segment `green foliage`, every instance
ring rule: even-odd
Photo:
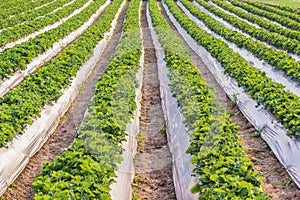
[[[278,15],[287,17],[298,22],[300,22],[300,16],[298,14],[289,12],[282,10],[278,9],[278,8],[262,4],[262,3],[250,1],[247,1],[247,3],[251,5],[266,11],[278,14]],[[289,4],[296,4],[296,2],[292,2]],[[300,5],[298,2],[298,6],[300,7]]]
[[[161,130],[162,133],[165,134],[166,134],[167,130],[166,126],[164,125],[162,129]]]
[[[112,144],[107,139],[105,134],[100,134],[95,131],[83,130],[80,131],[80,135],[74,143],[60,155],[56,157],[53,161],[44,163],[42,173],[35,178],[33,184],[33,188],[36,192],[35,199],[43,199],[49,196],[52,198],[81,199],[109,199],[110,186],[114,181],[116,164],[121,162],[120,150],[121,151],[120,147]]]
[[[101,5],[104,4],[105,0],[96,0],[78,14],[74,16],[57,27],[41,34],[23,43],[16,45],[12,48],[9,48],[0,53],[0,79],[2,80],[7,77],[14,74],[17,71],[21,69],[23,70],[26,68],[26,64],[28,64],[37,56],[43,53],[48,49],[52,47],[53,44],[63,38],[69,34],[73,31],[77,29],[87,21],[96,10],[98,10]],[[81,6],[86,2],[82,1],[81,3],[77,1],[76,5]]]
[[[271,32],[274,32],[287,37],[287,38],[296,39],[300,41],[300,35],[299,31],[287,29],[278,25],[275,24],[261,17],[254,15],[243,10],[238,8],[237,7],[223,1],[217,0],[211,0],[219,6],[226,10],[227,10],[235,14],[240,17],[249,21],[257,24],[261,27]]]
[[[253,133],[249,135],[252,137],[260,137],[260,136],[262,132],[262,130],[260,131],[256,131]]]
[[[300,30],[300,23],[292,19],[290,19],[287,17],[279,15],[273,12],[272,13],[264,10],[262,10],[251,5],[240,2],[237,0],[229,0],[232,4],[243,9],[248,11],[249,12],[260,16],[265,17],[273,21],[275,21],[279,23],[288,28],[295,30]]]
[[[54,199],[111,199],[109,192],[110,186],[114,181],[115,176],[118,169],[117,164],[122,161],[122,142],[126,140],[125,133],[126,126],[130,121],[136,108],[135,99],[135,90],[138,86],[136,79],[136,74],[140,67],[140,60],[142,52],[142,45],[141,36],[139,28],[139,0],[132,0],[126,12],[126,19],[124,23],[124,31],[118,46],[116,53],[112,56],[111,61],[104,74],[97,84],[93,102],[89,107],[89,113],[81,125],[75,142],[61,154],[52,161],[44,164],[42,173],[36,177],[33,183],[33,188],[36,193],[35,199],[45,199],[49,198]],[[115,16],[116,12],[121,4],[121,0],[115,0],[104,13],[105,18],[100,19],[97,23],[110,22]],[[98,26],[96,30],[102,30]]]
[[[1,29],[14,26],[26,21],[30,21],[36,19],[34,18],[45,16],[49,13],[58,8],[69,2],[69,0],[57,0],[59,1],[52,2],[49,4],[41,8],[33,10],[30,12],[29,12],[18,14],[14,16],[0,21],[0,27]]]
[[[197,0],[197,2],[211,12],[220,17],[235,27],[248,34],[253,37],[265,42],[273,46],[296,54],[300,54],[300,41],[295,39],[291,39],[276,33],[271,33],[268,31],[261,28],[258,28],[232,15],[225,12],[211,4],[203,0]],[[297,67],[296,61],[290,56],[281,51],[277,51],[275,55],[278,55],[278,59],[288,59],[292,61]],[[266,53],[274,50],[260,43],[260,46],[264,46],[264,50]],[[230,5],[222,1],[215,0],[214,2],[219,2],[219,4],[225,6]],[[248,47],[250,46],[244,46],[252,52],[254,51]],[[300,36],[300,32],[292,31],[297,33],[298,36]],[[240,9],[234,8],[241,12],[243,12]],[[254,54],[260,58],[259,55],[263,54]],[[246,37],[239,33],[240,36]],[[269,59],[267,61],[271,62]],[[274,56],[271,57],[274,59]],[[272,22],[268,22],[268,24],[270,23]]]
[[[288,179],[282,182],[281,183],[282,186],[286,186],[290,185],[293,181],[292,178],[288,178]]]
[[[193,173],[199,176],[199,182],[190,190],[194,193],[200,193],[199,199],[268,199],[268,196],[261,191],[261,183],[260,176],[254,169],[251,162],[245,155],[244,151],[239,143],[237,133],[237,127],[229,119],[229,115],[225,113],[224,108],[220,107],[212,91],[207,85],[201,77],[196,67],[189,58],[189,53],[184,47],[182,42],[171,29],[160,12],[155,0],[150,0],[149,7],[153,25],[158,35],[159,40],[165,53],[165,59],[169,71],[170,87],[172,94],[176,98],[181,111],[185,118],[184,122],[190,133],[190,142],[187,152],[192,155],[191,163],[195,166]],[[175,16],[181,12],[172,0],[165,0],[166,3]]]
[[[7,18],[12,15],[16,15],[23,12],[27,12],[35,8],[43,5],[44,4],[51,2],[53,0],[40,0],[32,1],[28,2],[27,0],[8,0],[4,2],[1,2],[0,9],[1,9],[0,18],[1,20]]]
[[[239,54],[234,52],[227,44],[220,39],[215,38],[202,29],[193,21],[186,16],[176,5],[171,4],[169,0],[166,0],[170,10],[181,25],[194,39],[198,44],[203,46],[212,56],[218,60],[224,69],[224,72],[235,78],[239,86],[243,86],[250,96],[257,100],[258,104],[263,104],[265,108],[276,116],[276,117],[288,130],[288,134],[297,136],[300,135],[300,102],[298,97],[289,91],[285,91],[284,86],[281,84],[274,82],[269,78],[264,73],[253,67]],[[253,40],[249,38],[245,41],[238,35],[230,30],[228,30],[214,20],[209,16],[200,12],[193,4],[185,0],[181,0],[186,6],[187,4],[191,12],[197,13],[197,17],[202,18],[206,25],[211,27],[215,31],[219,33],[224,37],[231,38],[235,35],[237,40],[241,39],[237,44],[242,45],[245,43],[253,44],[252,48],[259,52],[264,52]],[[282,62],[285,62],[283,58]]]
[[[101,21],[97,26],[93,26],[82,34],[81,38],[65,49],[55,58],[45,64],[40,70],[33,74],[32,74],[18,86],[7,93],[0,101],[0,147],[4,147],[7,142],[12,141],[14,135],[23,133],[26,126],[32,124],[35,117],[39,117],[40,113],[44,106],[51,102],[56,101],[61,95],[63,89],[68,87],[72,79],[86,60],[86,59],[90,57],[97,42],[104,38],[104,33],[109,30],[110,26],[107,22],[112,21],[111,17],[107,14],[100,17]],[[84,12],[83,12],[80,18],[74,18],[71,23],[74,27],[74,23],[81,24],[76,20],[83,19],[87,20],[99,7],[105,0],[97,0]],[[71,25],[68,29],[73,29]],[[61,31],[65,29],[58,29]]]
[[[78,9],[84,5],[87,1],[88,0],[76,0],[76,2],[63,8],[60,10],[54,13],[50,14],[43,18],[39,18],[33,21],[26,22],[23,24],[14,27],[9,29],[6,29],[0,32],[0,47],[2,47],[11,42],[30,34],[43,28],[48,25],[54,24],[56,22],[69,15],[77,9]]]
[[[241,48],[245,48],[255,55],[257,57],[262,60],[264,60],[270,65],[280,69],[285,72],[287,76],[291,76],[294,80],[300,83],[300,62],[296,62],[291,56],[282,51],[277,50],[269,47],[258,41],[255,41],[251,38],[247,37],[242,34],[232,30],[221,24],[216,20],[209,15],[203,12],[197,8],[194,4],[187,0],[180,1],[190,10],[190,12],[206,24],[207,27],[216,33],[220,35],[226,39],[234,43]],[[211,11],[219,16],[223,17],[235,26],[239,27],[244,31],[255,37],[259,37],[259,38],[268,42],[275,46],[280,46],[285,49],[289,49],[291,51],[296,52],[300,54],[300,44],[297,40],[293,41],[276,34],[271,36],[267,31],[259,30],[229,14],[226,13],[216,8],[203,0],[197,0],[200,4],[204,6]]]
[[[300,10],[296,8],[299,8],[300,6],[300,2],[297,2],[297,4],[295,4],[294,0],[292,0],[291,1],[293,1],[293,4],[290,3],[290,1],[291,0],[279,0],[279,3],[278,0],[265,0],[265,2],[277,1],[277,5],[276,9],[277,7],[278,9],[292,13],[294,13],[300,15]]]

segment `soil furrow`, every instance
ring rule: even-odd
[[[216,96],[220,102],[220,104],[226,108],[227,112],[234,114],[230,119],[234,122],[239,126],[239,135],[241,136],[240,140],[243,146],[246,150],[246,154],[251,160],[254,166],[254,168],[264,176],[264,183],[263,188],[265,192],[269,194],[272,199],[281,200],[296,199],[300,199],[300,192],[296,185],[292,181],[290,182],[289,176],[285,169],[279,162],[266,143],[259,137],[251,137],[250,135],[255,132],[255,128],[248,121],[243,115],[238,108],[229,98],[223,89],[219,85],[216,80],[202,60],[197,53],[192,50],[187,43],[183,40],[185,47],[189,50],[191,54],[191,58],[196,65],[202,77],[209,86],[214,89]],[[171,26],[178,36],[183,39],[171,21],[162,5],[161,4],[162,13],[167,21]]]
[[[127,6],[126,6],[121,13],[117,21],[116,27],[112,36],[100,58],[95,68],[80,89],[81,90],[72,105],[62,119],[55,132],[44,145],[30,160],[28,165],[12,185],[8,189],[2,198],[6,200],[17,200],[33,199],[34,193],[31,188],[34,177],[42,171],[42,165],[45,161],[52,160],[74,141],[78,129],[81,123],[84,118],[84,114],[94,94],[95,87],[99,79],[103,74],[110,61],[110,57],[115,51],[119,41],[121,34]]]
[[[175,191],[173,182],[172,167],[172,157],[167,144],[167,137],[164,131],[165,123],[163,111],[161,106],[160,91],[160,85],[158,77],[157,59],[156,58],[155,50],[148,25],[146,14],[146,3],[143,1],[141,22],[143,31],[143,44],[145,48],[144,61],[145,63],[144,68],[142,94],[143,94],[142,101],[142,111],[140,119],[140,132],[138,138],[137,154],[134,160],[136,172],[135,179],[133,185],[133,192],[136,199],[165,199],[167,200],[176,199]]]

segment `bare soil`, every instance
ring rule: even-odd
[[[84,114],[94,94],[96,84],[108,65],[110,56],[114,53],[120,37],[126,10],[126,7],[122,12],[118,20],[118,22],[113,34],[99,61],[94,69],[83,85],[80,91],[72,105],[62,119],[55,132],[44,145],[30,160],[27,166],[16,180],[7,190],[1,198],[8,200],[22,200],[33,199],[34,193],[31,187],[34,177],[42,171],[42,164],[46,161],[52,160],[74,141],[78,129],[81,123],[84,118]]]
[[[167,144],[167,140],[165,132],[163,130],[165,123],[163,112],[161,105],[160,92],[160,85],[158,77],[157,61],[154,47],[146,16],[146,3],[143,2],[141,23],[143,30],[143,42],[145,49],[144,60],[145,64],[144,68],[142,94],[143,94],[142,101],[142,111],[140,119],[140,130],[139,141],[137,149],[137,154],[134,160],[136,172],[136,176],[133,185],[133,192],[137,199],[162,199],[169,200],[176,199],[172,173],[172,157]]]
[[[221,105],[225,107],[228,112],[233,114],[231,120],[236,123],[239,127],[239,135],[241,136],[240,141],[242,145],[246,150],[246,156],[250,158],[252,162],[254,167],[258,172],[264,176],[263,179],[264,182],[263,189],[269,195],[271,199],[280,200],[289,200],[300,199],[300,191],[295,184],[291,180],[291,183],[284,185],[285,182],[289,180],[289,176],[285,169],[279,162],[266,143],[259,137],[251,137],[250,135],[256,131],[254,127],[250,124],[240,111],[236,105],[234,105],[225,92],[219,85],[215,79],[196,52],[191,49],[185,41],[184,43],[185,47],[190,50],[191,58],[196,65],[202,77],[209,86],[215,90],[215,94],[219,100]],[[183,39],[167,15],[162,5],[162,13],[174,31],[176,31],[177,35]]]

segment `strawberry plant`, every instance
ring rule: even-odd
[[[223,1],[217,0],[212,0],[213,2],[224,9],[233,13],[238,16],[251,22],[257,24],[261,27],[271,32],[274,32],[287,37],[291,39],[297,39],[299,42],[300,40],[300,34],[298,31],[294,30],[287,29],[271,22],[270,21],[258,16],[254,15],[243,10],[238,8],[237,7]]]
[[[204,22],[207,27],[219,35],[232,42],[236,44],[240,48],[245,48],[248,50],[261,60],[265,60],[270,65],[280,69],[300,84],[300,63],[298,62],[289,55],[282,51],[277,50],[273,48],[270,48],[258,41],[255,41],[251,38],[247,37],[242,34],[232,30],[221,24],[216,20],[214,18],[198,9],[194,4],[186,0],[181,1],[187,8],[191,13],[199,19]],[[289,49],[296,46],[289,45],[291,41],[286,41],[288,42],[280,45],[284,46]],[[198,2],[204,5],[206,4],[203,0],[198,0]],[[300,48],[296,47],[295,51],[300,52]],[[222,11],[223,14],[228,15]],[[267,40],[272,40],[271,38]],[[228,16],[231,18],[231,15]],[[255,29],[252,31],[255,32]],[[283,42],[282,40],[279,41]]]
[[[89,106],[89,113],[81,125],[76,139],[74,143],[52,161],[44,164],[42,173],[36,177],[33,183],[33,188],[36,193],[35,199],[59,198],[76,199],[111,199],[109,192],[110,186],[114,181],[118,168],[117,166],[122,160],[121,154],[123,151],[121,142],[126,140],[125,133],[126,126],[130,121],[136,108],[135,101],[135,89],[138,85],[136,79],[136,74],[140,67],[140,60],[142,52],[142,43],[139,28],[139,0],[132,0],[126,12],[126,18],[124,24],[124,31],[121,37],[116,53],[111,57],[111,61],[104,74],[99,80],[93,100],[94,104]],[[120,5],[121,1],[115,0],[104,15],[111,18],[114,18],[116,11]]]
[[[27,0],[8,0],[6,1],[1,3],[0,7],[1,11],[0,15],[0,19],[4,19],[7,18],[12,15],[16,15],[23,12],[29,12],[35,8],[43,5],[44,4],[49,3],[55,0],[40,0],[32,1],[28,2]]]
[[[275,7],[273,7],[266,5],[263,4],[258,2],[246,1],[247,4],[254,6],[258,8],[269,12],[278,14],[278,15],[287,17],[298,22],[300,22],[300,20],[299,15],[295,13],[287,12],[283,10],[281,10]]]
[[[160,12],[155,0],[150,0],[149,7],[152,22],[158,36],[160,42],[165,53],[165,59],[169,72],[168,76],[171,83],[170,88],[173,95],[177,100],[181,112],[185,118],[184,122],[190,133],[190,144],[187,151],[192,155],[191,163],[195,166],[193,173],[198,176],[198,182],[190,191],[194,193],[199,193],[199,199],[268,199],[267,195],[261,191],[261,183],[260,176],[254,169],[249,159],[245,157],[245,153],[238,140],[237,131],[237,126],[229,120],[229,116],[219,104],[211,88],[209,88],[201,77],[196,67],[190,59],[189,53],[185,48],[182,41],[177,37]],[[168,6],[172,7],[177,5],[171,0],[167,2]]]
[[[70,1],[71,0],[57,0],[59,1],[52,2],[46,6],[40,8],[32,11],[31,12],[27,12],[15,15],[15,16],[1,20],[0,23],[0,27],[1,29],[14,26],[26,21],[30,21],[33,20],[38,17],[42,17],[46,15],[56,9],[62,6]]]
[[[197,0],[198,3],[205,8],[217,16],[220,17],[235,27],[255,38],[259,40],[263,41],[273,46],[296,54],[300,54],[300,41],[299,41],[295,39],[290,39],[276,33],[271,33],[261,28],[258,28],[245,22],[230,14],[228,14],[203,0]],[[284,57],[292,59],[291,58],[291,57],[287,55]],[[220,2],[224,4],[226,3]]]
[[[0,53],[0,79],[2,80],[7,77],[14,74],[17,71],[26,69],[26,64],[28,64],[37,56],[43,53],[48,49],[52,47],[53,44],[66,36],[78,28],[86,22],[96,11],[99,7],[105,3],[105,0],[96,0],[78,14],[74,16],[62,24],[57,27],[28,40],[26,42],[16,45],[12,48],[7,49]]]
[[[287,130],[289,135],[300,136],[300,109],[299,111],[300,104],[299,97],[288,91],[285,91],[283,85],[272,81],[270,78],[266,77],[265,73],[251,66],[240,54],[236,53],[223,41],[212,36],[198,26],[195,22],[190,19],[180,10],[176,4],[172,4],[169,0],[165,0],[166,3],[176,19],[187,32],[191,35],[198,44],[203,46],[210,54],[218,60],[224,69],[224,72],[235,78],[239,86],[243,86],[248,93],[255,99],[257,100],[258,104],[263,104],[267,110],[269,110],[284,126]],[[216,29],[220,29],[225,32],[221,34],[225,36],[230,36],[232,32],[229,30],[223,29],[221,25],[210,18],[210,16],[207,16],[208,20],[206,21],[207,25],[214,24]],[[251,46],[258,52],[264,52],[257,46]],[[253,40],[248,39],[249,42],[253,44]],[[187,5],[189,2],[182,0]],[[195,12],[197,12],[198,8],[195,8]],[[237,44],[242,44],[242,40]],[[241,39],[241,37],[236,39]]]
[[[16,87],[8,92],[0,101],[0,110],[2,115],[11,117],[0,118],[0,143],[2,147],[8,142],[17,134],[23,134],[24,130],[27,126],[32,124],[34,118],[39,117],[41,112],[45,105],[57,101],[62,94],[64,89],[68,88],[73,78],[81,67],[92,54],[94,48],[98,42],[104,38],[104,33],[110,29],[110,23],[114,18],[108,14],[104,14],[99,17],[98,22],[85,31],[81,36],[79,40],[76,41],[67,48],[66,48],[56,57],[47,63],[35,73],[31,75]],[[97,7],[92,7],[95,11],[99,5],[104,0],[97,0],[95,6]],[[109,9],[104,13],[117,12],[114,10]],[[87,16],[92,15],[88,11]]]
[[[10,29],[6,29],[0,32],[0,47],[4,47],[5,45],[9,43],[17,40],[23,37],[41,29],[56,22],[69,15],[77,9],[78,9],[84,5],[88,0],[76,0],[73,4],[69,5],[54,13],[50,14],[43,18],[37,18],[36,20],[32,21],[26,22],[23,24],[14,27]]]
[[[292,13],[294,13],[300,15],[300,10],[290,7],[286,6],[277,5],[276,8],[278,8],[278,9]]]
[[[297,21],[290,19],[287,17],[279,15],[273,12],[274,13],[267,12],[269,11],[262,10],[251,5],[243,3],[237,0],[229,0],[229,2],[235,6],[239,7],[247,11],[256,15],[264,17],[277,22],[286,27],[293,30],[300,30],[300,23],[297,22]]]

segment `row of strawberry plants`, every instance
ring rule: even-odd
[[[50,14],[43,18],[39,18],[33,21],[26,22],[23,24],[16,26],[15,26],[10,29],[6,29],[0,32],[0,47],[3,47],[10,42],[16,41],[17,40],[43,28],[54,23],[59,21],[63,18],[68,16],[74,12],[76,10],[80,8],[86,3],[89,1],[87,0],[76,0],[75,2],[54,13]]]
[[[12,141],[15,134],[22,134],[27,126],[33,123],[35,117],[39,117],[40,113],[44,106],[53,101],[56,101],[62,94],[63,89],[68,87],[72,79],[83,64],[92,53],[95,46],[104,36],[104,34],[110,27],[110,21],[112,21],[111,13],[115,11],[110,6],[108,11],[101,15],[98,23],[92,26],[83,33],[80,38],[71,45],[63,50],[57,57],[46,63],[43,67],[33,74],[32,74],[19,85],[15,88],[9,91],[0,101],[0,147],[5,146],[7,142]]]
[[[4,10],[13,8],[18,6],[18,5],[20,6],[25,5],[30,3],[30,0],[8,0],[4,2],[1,2],[0,7],[1,10]]]
[[[254,15],[240,9],[230,4],[223,1],[217,0],[212,0],[212,2],[213,2],[222,8],[228,11],[233,13],[238,16],[251,22],[257,24],[261,27],[271,32],[274,32],[292,39],[297,39],[299,42],[300,40],[300,34],[298,31],[294,30],[287,29],[273,23],[261,17],[257,16]]]
[[[140,67],[141,50],[142,46],[139,28],[139,0],[132,0],[127,10],[124,25],[124,32],[121,38],[117,51],[113,56],[111,61],[106,71],[97,84],[96,88],[96,92],[93,99],[94,105],[89,106],[89,113],[81,125],[76,139],[74,143],[52,161],[44,164],[42,173],[36,177],[33,183],[33,188],[36,193],[35,199],[57,198],[76,199],[111,199],[109,192],[110,186],[114,181],[118,169],[117,164],[122,161],[121,153],[123,152],[122,141],[126,141],[125,134],[126,126],[130,121],[136,108],[135,97],[135,90],[138,86],[136,78],[136,74]]]
[[[207,85],[201,77],[196,67],[192,62],[188,51],[184,46],[182,40],[178,38],[160,12],[155,0],[150,0],[150,13],[152,21],[165,54],[165,60],[169,71],[170,87],[172,94],[177,100],[181,111],[185,118],[184,124],[190,131],[190,144],[187,151],[193,156],[191,161],[195,166],[193,172],[199,176],[199,181],[193,187],[191,191],[194,193],[200,192],[199,199],[230,199],[234,198],[241,199],[268,199],[268,196],[261,191],[261,176],[255,171],[249,158],[245,157],[245,152],[239,142],[237,132],[237,126],[230,121],[228,116],[218,104],[213,92]]]
[[[1,29],[14,26],[23,22],[28,21],[34,20],[36,18],[41,16],[45,16],[52,11],[60,7],[69,2],[71,1],[69,0],[58,0],[48,5],[38,9],[34,10],[30,12],[22,13],[23,14],[12,16],[14,17],[4,19],[0,21],[0,27]]]
[[[300,83],[300,62],[294,61],[296,60],[283,51],[278,50],[271,48],[267,46],[261,42],[255,41],[251,38],[245,36],[241,33],[232,30],[221,24],[211,16],[203,12],[199,9],[192,3],[186,0],[181,1],[184,5],[192,14],[205,23],[206,26],[213,31],[226,39],[236,44],[240,48],[244,47],[252,53],[261,60],[265,60],[268,64],[282,70],[286,73],[287,76],[291,76],[294,80]],[[204,1],[196,1],[201,3]]]
[[[261,9],[269,12],[278,14],[278,15],[287,17],[298,22],[300,22],[300,18],[298,14],[284,11],[277,8],[262,4],[262,3],[250,1],[246,1],[246,3]]]
[[[288,28],[295,30],[300,30],[300,23],[298,23],[295,21],[286,17],[278,15],[278,14],[268,12],[255,7],[254,6],[243,3],[238,0],[227,0],[232,4],[245,10],[256,15],[258,15],[277,22],[282,25]]]
[[[278,48],[300,55],[300,41],[299,41],[295,39],[290,39],[280,35],[276,33],[270,33],[270,32],[260,28],[258,28],[245,22],[230,14],[228,14],[220,9],[219,9],[203,0],[197,0],[198,3],[212,13],[219,17],[220,17],[235,27],[255,38],[259,40],[263,41]]]
[[[38,0],[29,2],[29,4],[27,0],[23,0],[17,1],[18,0],[13,0],[6,3],[7,4],[2,4],[1,8],[0,19],[4,19],[12,15],[14,15],[20,13],[29,11],[37,7],[41,6],[50,2],[55,1],[53,0]],[[7,8],[6,10],[4,9]]]
[[[32,38],[25,42],[17,45],[12,48],[7,49],[0,53],[0,81],[7,77],[14,74],[17,71],[26,69],[26,65],[30,63],[32,59],[39,55],[43,53],[48,49],[52,47],[53,44],[66,36],[73,31],[77,29],[85,23],[105,2],[105,0],[95,0],[91,4],[79,13],[57,27]]]
[[[192,20],[183,13],[177,5],[170,0],[165,0],[170,10],[181,25],[196,42],[210,52],[211,56],[217,59],[224,69],[224,72],[235,78],[239,85],[244,87],[246,91],[250,95],[257,100],[258,104],[263,104],[265,108],[276,116],[276,117],[288,130],[288,134],[297,136],[300,135],[300,104],[299,97],[284,89],[283,85],[272,81],[270,78],[266,77],[265,73],[253,67],[238,53],[236,53],[223,41],[214,37],[202,29]],[[218,24],[214,26],[220,26]]]
[[[276,8],[281,9],[281,10],[296,14],[300,15],[300,10],[298,9],[287,6],[276,5]]]

